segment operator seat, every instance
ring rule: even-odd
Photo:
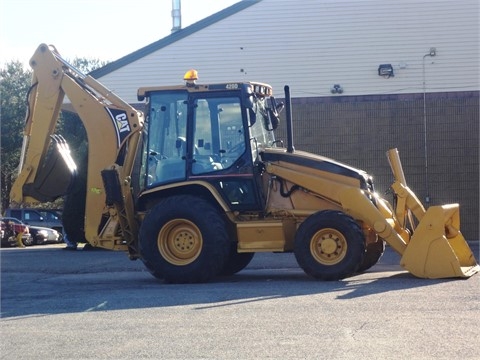
[[[156,183],[165,183],[173,181],[182,180],[185,178],[185,169],[186,163],[185,159],[186,151],[186,139],[183,137],[178,137],[175,142],[175,147],[177,150],[177,157],[168,158],[159,160],[156,169]]]

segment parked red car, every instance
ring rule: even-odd
[[[25,246],[29,246],[33,244],[33,239],[30,233],[28,226],[19,220],[15,218],[7,217],[0,218],[1,236],[1,246],[11,246],[17,244],[16,237],[18,233],[22,232],[22,241]]]

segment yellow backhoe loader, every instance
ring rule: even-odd
[[[395,180],[392,186],[395,198],[394,207],[375,193],[372,177],[363,171],[324,157],[294,149],[289,87],[285,86],[285,98],[287,137],[285,146],[274,135],[283,105],[276,101],[269,85],[253,82],[233,82],[214,84],[198,84],[196,71],[186,72],[184,85],[140,88],[137,94],[139,101],[144,101],[145,113],[138,111],[91,77],[83,74],[65,61],[54,47],[41,44],[32,58],[33,79],[28,98],[28,109],[19,175],[11,191],[12,205],[50,201],[69,194],[70,186],[78,170],[65,140],[54,131],[65,94],[86,128],[88,140],[88,154],[85,203],[84,226],[86,240],[94,247],[126,251],[131,259],[140,259],[155,277],[174,283],[206,282],[216,276],[233,274],[246,267],[256,252],[293,252],[301,268],[312,277],[324,280],[338,280],[369,269],[383,254],[386,242],[401,255],[401,265],[415,276],[425,278],[469,277],[478,272],[480,268],[460,231],[459,205],[455,204],[425,208],[407,185],[397,150],[389,150],[387,154]]]

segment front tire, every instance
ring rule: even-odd
[[[300,225],[295,237],[294,253],[298,263],[303,270],[309,275],[317,279],[324,280],[337,280],[342,279],[355,273],[362,263],[365,255],[365,239],[361,228],[354,219],[342,212],[329,210],[324,210],[311,215]]]
[[[188,195],[181,195],[168,198],[155,205],[145,217],[141,226],[139,246],[142,259],[148,270],[156,277],[170,283],[194,283],[207,282],[220,273],[223,268],[229,252],[229,240],[224,216],[217,209],[204,199]]]
[[[377,242],[369,243],[366,248],[366,253],[363,261],[361,265],[357,271],[361,273],[369,269],[377,263],[382,256],[385,250],[385,242],[382,238],[378,238]]]

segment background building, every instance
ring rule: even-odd
[[[250,80],[266,82],[274,86],[277,98],[283,98],[283,85],[290,85],[292,95],[296,148],[321,154],[366,170],[374,175],[379,193],[387,191],[392,179],[385,153],[391,147],[398,147],[409,185],[427,205],[458,202],[461,206],[462,229],[467,239],[479,239],[479,0],[402,0],[318,0],[302,1],[280,0],[244,0],[226,9],[109,64],[91,74],[129,103],[137,104],[136,89],[143,86],[180,84],[186,70],[193,68],[199,70],[200,82],[220,82]],[[279,136],[285,133],[281,126]]]

